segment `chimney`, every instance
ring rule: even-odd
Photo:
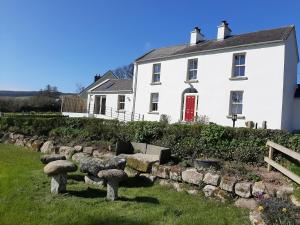
[[[223,21],[222,21],[221,25],[218,26],[217,40],[223,40],[227,38],[227,37],[231,35],[231,30],[228,25],[228,24],[225,20]]]
[[[203,41],[204,40],[204,36],[201,32],[201,30],[197,27],[195,27],[193,31],[191,33],[190,44],[193,45],[197,44],[199,41]]]
[[[94,82],[95,82],[100,79],[101,75],[97,75],[97,73],[94,77]]]

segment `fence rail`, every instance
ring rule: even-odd
[[[285,147],[275,143],[271,141],[267,141],[267,144],[266,144],[269,148],[269,156],[264,158],[265,161],[268,165],[268,171],[271,171],[273,167],[297,183],[300,184],[300,177],[294,173],[290,171],[284,167],[273,160],[273,156],[274,150],[280,151],[281,152],[296,160],[300,161],[300,154],[289,149]]]
[[[110,107],[106,107],[103,111],[97,114],[93,114],[89,115],[92,117],[103,116],[108,117],[112,119],[117,119],[120,121],[128,122],[131,121],[143,121],[144,119],[144,115],[123,110],[118,110],[114,108]]]

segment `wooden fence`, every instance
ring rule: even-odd
[[[87,112],[87,108],[86,101],[81,98],[78,96],[63,96],[62,99],[61,112],[68,112],[81,113],[85,113]]]
[[[268,164],[268,171],[271,171],[272,167],[273,167],[277,170],[285,175],[297,183],[300,184],[300,177],[294,173],[290,171],[281,165],[277,163],[273,160],[273,156],[274,150],[280,151],[280,152],[285,154],[292,158],[297,160],[300,161],[300,154],[285,147],[275,143],[271,141],[267,141],[267,145],[269,148],[269,156],[264,158],[265,162],[269,163]]]

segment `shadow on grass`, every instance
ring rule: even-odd
[[[123,218],[114,217],[116,216],[110,216],[112,217],[107,217],[95,218],[90,221],[84,225],[150,225],[150,223],[136,220],[131,219],[122,217]]]
[[[69,179],[74,180],[79,182],[84,181],[84,175],[78,174],[69,174],[67,175],[67,179]]]
[[[118,199],[119,201],[123,201],[134,202],[144,203],[159,204],[159,200],[155,198],[146,196],[138,196],[134,198],[120,197]]]
[[[126,181],[121,182],[121,186],[129,188],[144,187],[149,187],[153,186],[153,183],[146,179],[147,178],[141,177],[131,177],[125,180]]]
[[[77,191],[73,191],[73,190],[68,191],[68,194],[74,196],[84,198],[97,198],[106,197],[106,191],[100,190],[101,189],[96,189],[88,187],[86,190]]]

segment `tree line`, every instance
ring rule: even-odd
[[[21,97],[1,97],[0,100],[0,112],[33,112],[31,111],[38,112],[58,112],[60,111],[61,103],[60,96],[61,94],[55,86],[47,85],[45,88],[40,90],[35,96]]]

